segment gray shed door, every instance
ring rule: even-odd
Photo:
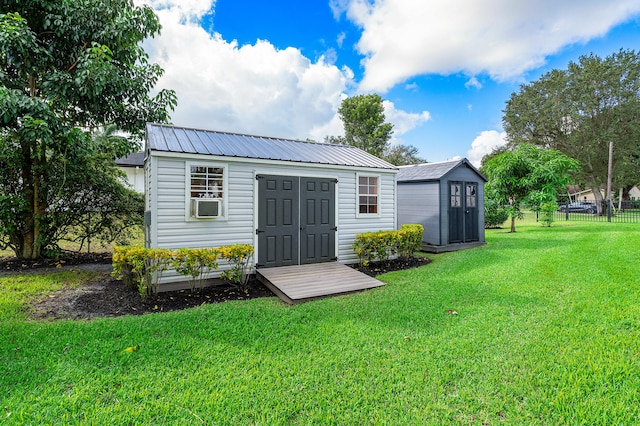
[[[475,182],[467,182],[449,181],[449,243],[456,243],[478,241],[479,237],[478,208],[478,184]]]
[[[335,260],[335,183],[334,179],[322,178],[267,175],[258,175],[258,182],[258,267],[271,267],[304,264]]]

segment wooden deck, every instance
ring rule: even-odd
[[[299,303],[326,296],[348,293],[382,286],[384,283],[343,264],[336,262],[257,269],[256,277],[282,300],[289,304]]]

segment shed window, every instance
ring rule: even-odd
[[[223,193],[224,169],[220,167],[192,166],[190,167],[191,197],[192,199],[203,198],[208,198],[223,199]]]
[[[186,201],[187,205],[186,220],[223,218],[225,209],[224,202],[226,198],[226,166],[217,164],[187,163],[186,168],[187,174]]]
[[[379,176],[358,176],[358,210],[359,214],[378,214],[379,210]]]
[[[475,184],[466,184],[466,207],[469,208],[475,208],[477,203],[476,204],[477,194],[477,185]]]
[[[461,207],[461,184],[459,183],[453,183],[450,188],[451,194],[451,207]]]

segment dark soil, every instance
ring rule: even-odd
[[[91,254],[65,253],[59,260],[22,261],[12,258],[0,259],[0,275],[9,275],[15,273],[32,273],[43,272],[61,268],[93,270],[99,272],[98,278],[79,287],[63,289],[49,294],[31,305],[30,310],[33,318],[64,319],[91,319],[101,317],[113,317],[125,315],[140,315],[146,313],[174,311],[211,303],[217,303],[234,300],[247,300],[255,298],[276,296],[253,276],[242,290],[229,284],[209,287],[193,291],[185,290],[159,293],[156,297],[142,299],[136,290],[130,288],[111,276],[111,254]],[[364,268],[352,264],[355,269],[374,277],[382,273],[416,267],[431,262],[428,258],[421,257],[408,260],[395,260],[383,263],[375,262]]]
[[[425,265],[431,262],[430,258],[422,257],[416,257],[408,259],[397,259],[386,262],[372,262],[366,267],[362,267],[359,265],[349,265],[353,268],[372,277],[374,277],[380,274],[395,271],[409,269]]]
[[[112,257],[112,253],[90,253],[64,252],[56,259],[40,259],[34,260],[22,259],[18,259],[14,257],[4,258],[0,258],[0,275],[7,273],[36,270],[41,270],[44,268],[58,268],[64,266],[96,264],[106,264],[111,265]]]

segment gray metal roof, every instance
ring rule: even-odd
[[[488,181],[465,157],[464,159],[433,163],[427,163],[400,167],[396,179],[397,182],[424,181],[440,180],[454,169],[460,166],[467,167],[477,173],[484,181]]]
[[[126,157],[116,159],[116,164],[121,167],[144,167],[144,152],[139,152],[130,154]]]
[[[337,165],[397,170],[395,166],[364,151],[351,146],[311,142],[307,142],[296,140],[211,131],[148,123],[146,128],[147,148],[153,151],[159,151],[258,159],[263,159],[307,163]]]

